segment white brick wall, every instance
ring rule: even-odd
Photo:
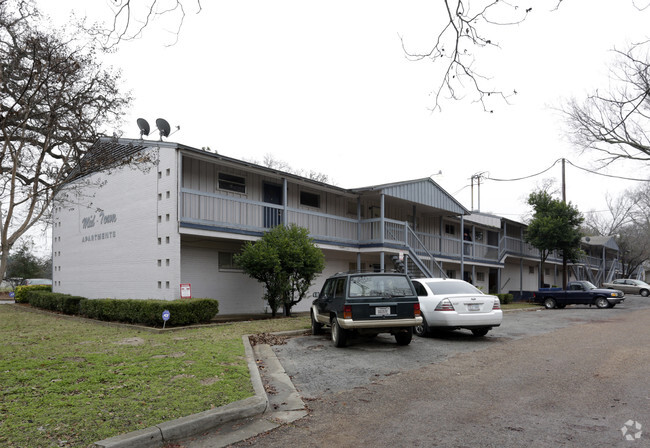
[[[148,169],[124,167],[90,176],[66,191],[68,199],[55,205],[53,235],[53,268],[54,291],[84,296],[88,298],[150,298],[171,299],[179,295],[178,288],[179,253],[175,197],[176,188],[175,149],[163,147],[159,164],[149,164]],[[156,158],[158,149],[151,149],[149,154]],[[170,191],[170,198],[166,199],[166,191]]]

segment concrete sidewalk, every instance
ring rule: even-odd
[[[223,447],[273,429],[277,427],[304,417],[307,413],[304,403],[269,345],[263,344],[251,346],[248,335],[242,337],[252,384],[255,392],[253,397],[189,416],[166,422],[147,428],[96,442],[93,446],[104,448],[160,448],[169,443],[182,442],[182,447],[193,448],[212,448]],[[304,329],[293,332],[283,332],[278,335],[294,335],[305,334]]]

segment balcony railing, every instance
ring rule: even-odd
[[[228,229],[258,233],[281,223],[293,224],[309,229],[311,237],[318,241],[357,247],[372,245],[407,249],[416,247],[410,244],[410,238],[416,237],[418,246],[431,257],[459,260],[463,258],[468,261],[475,260],[499,263],[506,254],[535,258],[539,258],[539,250],[520,239],[509,237],[501,237],[499,247],[436,234],[412,231],[408,223],[384,218],[356,219],[289,207],[182,188],[180,195],[180,222],[204,226],[208,228]],[[587,257],[586,262],[594,269],[600,266],[601,260],[594,257]],[[553,252],[547,260],[556,262],[561,261],[560,254]]]

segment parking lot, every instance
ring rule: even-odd
[[[459,331],[428,339],[415,338],[409,346],[399,348],[391,337],[352,341],[352,345],[342,349],[333,348],[325,335],[298,337],[274,349],[310,409],[307,417],[240,443],[235,446],[376,446],[456,447],[545,448],[552,446],[581,447],[623,447],[648,446],[650,419],[647,370],[650,359],[649,338],[650,300],[629,295],[625,304],[610,310],[574,306],[561,310],[543,310],[506,313],[503,325],[483,338],[473,338],[469,332]]]
[[[650,298],[628,294],[624,303],[612,309],[601,309],[585,306],[570,306],[564,309],[504,312],[503,325],[493,329],[484,337],[473,337],[468,330],[458,330],[427,338],[414,337],[409,346],[397,346],[393,337],[387,334],[371,338],[354,338],[346,348],[336,348],[332,346],[328,332],[322,335],[292,338],[284,345],[272,346],[275,353],[296,387],[305,398],[314,398],[322,395],[365,385],[379,378],[414,369],[428,364],[437,363],[457,354],[499,346],[513,340],[542,334],[577,324],[606,321],[637,310],[650,308]]]

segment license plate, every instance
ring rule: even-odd
[[[375,310],[375,314],[378,315],[389,315],[390,313],[390,307],[376,307]]]
[[[468,304],[468,311],[480,311],[480,305],[478,304]]]

